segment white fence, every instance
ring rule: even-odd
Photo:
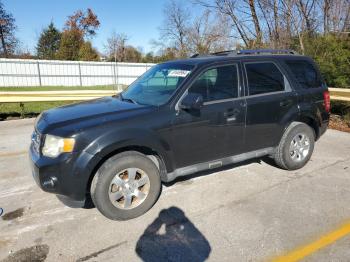
[[[147,63],[125,63],[103,62],[64,61],[48,60],[13,59],[0,59],[0,86],[5,87],[45,86],[84,86],[107,85],[128,85],[155,64]]]

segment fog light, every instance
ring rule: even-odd
[[[55,187],[57,182],[57,178],[55,177],[50,177],[50,178],[42,183],[44,187],[49,188],[53,188]]]

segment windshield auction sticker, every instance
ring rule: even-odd
[[[168,77],[186,77],[190,72],[191,71],[185,70],[172,70],[168,73]]]

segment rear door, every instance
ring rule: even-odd
[[[247,106],[246,127],[246,151],[251,151],[264,148],[276,146],[279,142],[284,131],[285,125],[284,120],[287,119],[289,114],[298,114],[297,100],[295,93],[291,88],[290,82],[285,71],[275,60],[262,60],[260,61],[243,61],[243,66],[245,71],[246,97]]]

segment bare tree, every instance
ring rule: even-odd
[[[231,20],[232,28],[236,31],[237,37],[236,35],[232,36],[238,38],[236,39],[241,39],[244,43],[245,46],[248,46],[250,41],[250,37],[246,31],[245,27],[244,27],[243,23],[240,23],[239,19],[236,12],[236,8],[238,4],[238,1],[232,0],[215,0],[214,2],[205,0],[195,0],[195,4],[196,3],[206,8],[213,10],[218,13],[224,15],[225,15]]]
[[[129,38],[126,34],[122,33],[120,33],[112,32],[112,34],[107,40],[107,42],[104,47],[105,47],[106,53],[109,58],[110,59],[114,59],[115,62],[121,62],[125,60],[125,56],[126,44]]]
[[[327,26],[328,31],[334,33],[340,33],[340,34],[344,33],[348,34],[350,30],[350,1],[348,0],[327,0],[329,1],[329,5],[327,9],[327,16],[326,20]],[[322,0],[324,1],[324,5],[326,5],[326,0]]]
[[[242,1],[236,0],[216,0],[212,1],[206,0],[193,0],[198,4],[209,9],[226,16],[230,19],[232,28],[232,37],[236,38],[241,39],[246,47],[261,47],[263,40],[263,33],[256,2],[253,0],[246,0]]]
[[[193,53],[197,53],[201,54],[220,51],[227,49],[229,49],[232,42],[230,39],[230,29],[229,24],[226,18],[218,16],[213,17],[210,11],[206,10],[202,15],[195,19],[193,23],[188,30],[188,38],[189,50]]]
[[[345,7],[346,13],[344,20],[343,29],[342,27],[342,32],[348,32],[349,34],[350,30],[350,1],[348,2],[347,3],[347,7]]]
[[[323,30],[324,34],[328,33],[330,28],[330,12],[332,0],[323,0],[322,9],[323,7]]]
[[[256,41],[257,45],[261,45],[262,41],[262,33],[259,20],[257,14],[255,6],[255,0],[248,0],[249,7],[252,19],[253,19],[254,27],[255,27]]]
[[[265,33],[270,42],[274,48],[279,47],[279,37],[280,33],[279,28],[280,28],[279,21],[279,16],[277,12],[277,1],[275,0],[257,0],[257,4],[260,12],[261,14],[261,19],[260,19],[264,24],[266,28]]]
[[[292,10],[293,0],[257,0],[258,14],[260,14],[260,21],[263,33],[265,34],[264,45],[269,45],[274,48],[286,48],[289,46],[292,35]]]
[[[309,34],[313,33],[315,28],[315,21],[313,18],[315,14],[314,12],[315,10],[316,4],[315,0],[299,0],[297,1],[297,5],[300,14],[303,19],[303,29],[306,30],[306,33]]]
[[[160,29],[161,35],[161,39],[165,41],[169,42],[170,45],[175,47],[178,51],[178,56],[183,57],[187,56],[188,51],[187,44],[188,26],[190,22],[190,15],[189,11],[185,7],[186,5],[182,2],[172,0],[166,4],[163,11],[165,18],[163,26]]]

